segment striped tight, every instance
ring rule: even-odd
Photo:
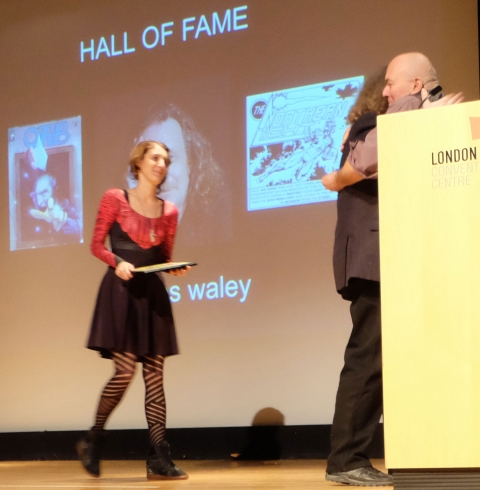
[[[148,357],[143,358],[143,376],[146,390],[145,399],[145,411],[152,444],[157,444],[165,438],[166,417],[166,405],[163,387],[163,374],[164,356],[155,356],[154,358]],[[137,358],[134,354],[111,352],[115,367],[115,373],[105,386],[101,395],[96,415],[95,424],[91,429],[98,430],[103,429],[110,415],[121,400],[135,373]]]
[[[164,357],[160,356],[153,358],[145,358],[143,365],[143,376],[145,384],[145,407],[146,417],[149,429],[151,444],[157,444],[165,438],[166,420],[166,404],[163,385],[163,375]]]

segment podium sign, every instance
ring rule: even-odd
[[[387,468],[412,469],[480,468],[480,102],[472,102],[442,108],[418,110],[378,117],[379,193],[384,401],[385,456]]]

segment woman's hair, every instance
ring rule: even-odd
[[[349,122],[353,123],[363,114],[369,112],[374,112],[378,114],[384,114],[388,107],[388,101],[382,94],[385,83],[385,78],[387,67],[385,66],[369,77],[367,79],[358,97],[356,102],[351,109],[348,118]]]
[[[198,132],[193,121],[184,111],[172,104],[163,104],[150,107],[143,120],[138,137],[150,126],[154,124],[159,124],[169,119],[176,120],[181,128],[187,154],[189,171],[189,180],[185,208],[190,214],[196,210],[203,214],[207,214],[222,202],[222,196],[224,192],[224,179],[222,170],[213,157],[210,143]]]
[[[144,157],[147,152],[151,149],[158,145],[165,149],[168,155],[167,159],[165,161],[167,168],[170,163],[169,152],[170,154],[169,148],[164,144],[160,142],[149,140],[138,143],[130,153],[129,169],[130,173],[136,181],[138,178],[138,171],[139,169],[138,164]]]

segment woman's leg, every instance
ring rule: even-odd
[[[122,398],[134,375],[135,371],[137,358],[134,354],[128,353],[124,353],[112,352],[112,359],[115,365],[115,373],[105,386],[102,392],[98,406],[96,415],[95,424],[92,428],[94,430],[99,430],[103,429],[108,418],[112,412],[116,407]]]
[[[166,419],[166,405],[163,384],[163,375],[164,357],[160,356],[145,358],[143,365],[143,375],[145,382],[146,391],[145,400],[145,411],[149,429],[151,444],[147,459],[147,478],[152,480],[163,479],[184,479],[189,478],[187,474],[176,466],[171,459],[169,445],[165,439]]]
[[[109,416],[121,400],[129,384],[133,377],[135,370],[137,357],[129,353],[121,353],[113,352],[112,356],[115,366],[115,373],[103,389],[100,399],[96,415],[95,425],[81,437],[76,446],[79,458],[85,470],[91,475],[97,477],[100,475],[100,462],[101,452],[105,435],[104,426]]]
[[[159,443],[165,438],[166,420],[166,404],[163,385],[163,376],[164,356],[157,356],[153,358],[147,356],[143,363],[143,375],[145,383],[145,409],[147,421],[149,429],[151,444],[154,445]]]

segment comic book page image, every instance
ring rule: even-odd
[[[9,191],[10,251],[78,243],[83,243],[82,159],[81,124],[81,116],[66,119],[11,128],[8,131]]]
[[[247,205],[248,211],[336,200],[337,193],[326,190],[321,182],[322,176],[339,168],[341,156],[340,147],[347,124],[347,116],[361,89],[364,79],[363,75],[356,77],[250,96],[246,100],[247,168]]]

